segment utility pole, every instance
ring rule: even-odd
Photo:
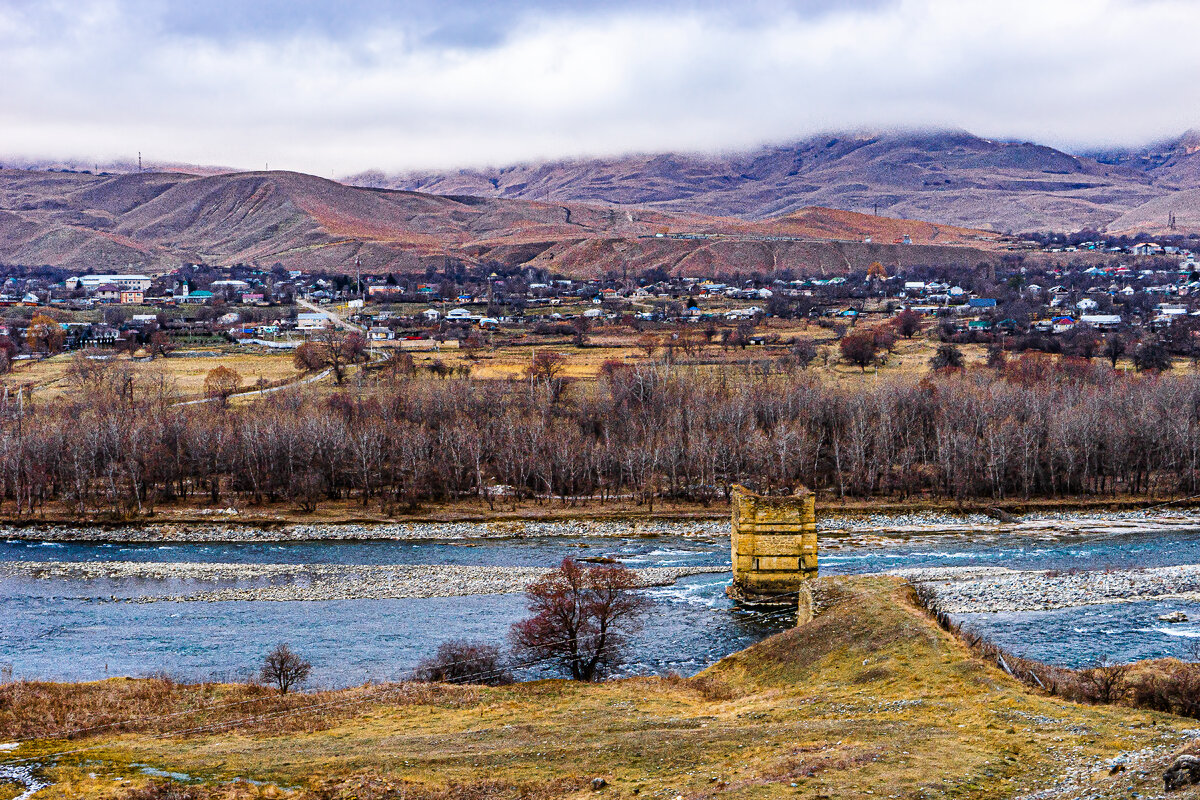
[[[138,153],[138,171],[140,174],[143,170],[142,161],[142,155],[140,150]]]

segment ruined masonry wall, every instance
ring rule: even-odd
[[[804,581],[816,577],[818,572],[818,549],[815,514],[815,495],[802,487],[790,496],[776,497],[758,495],[741,486],[734,486],[733,491],[731,546],[734,579],[731,595],[748,600],[760,600],[804,589]]]

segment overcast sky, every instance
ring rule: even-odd
[[[1191,39],[1200,26],[1200,3],[1193,0],[812,0],[339,0],[0,0],[0,154],[95,159],[145,157],[156,160],[345,175],[359,170],[465,166],[637,151],[740,149],[832,130],[895,127],[956,127],[989,137],[1028,139],[1070,148],[1150,142],[1200,125],[1200,50]]]

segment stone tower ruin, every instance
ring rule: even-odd
[[[818,548],[815,514],[815,494],[801,486],[788,496],[763,496],[738,485],[733,487],[731,546],[733,583],[728,592],[731,597],[748,602],[788,604],[799,594],[801,622],[811,618],[811,596],[805,582],[818,574]]]

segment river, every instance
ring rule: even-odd
[[[284,641],[313,661],[312,684],[333,687],[401,678],[448,637],[503,643],[510,625],[526,612],[521,594],[327,601],[113,602],[148,595],[178,595],[243,583],[136,577],[75,579],[11,576],[0,578],[0,666],[9,665],[17,677],[70,681],[164,672],[183,679],[245,679],[273,644]],[[566,536],[461,541],[393,541],[177,544],[173,545],[0,541],[0,561],[247,564],[434,565],[551,567],[564,557],[613,559],[631,568],[729,566],[728,538],[713,535]],[[900,568],[947,566],[1002,566],[1016,569],[1077,570],[1200,564],[1200,530],[1174,528],[1118,534],[877,534],[822,538],[820,559],[822,575],[880,572]],[[1017,653],[1075,667],[1105,657],[1123,660],[1171,655],[1188,656],[1192,642],[1200,639],[1200,624],[1163,624],[1158,615],[1180,609],[1200,623],[1200,608],[1195,603],[1163,601],[1100,605],[1051,611],[961,615],[961,619]],[[788,614],[769,615],[736,608],[724,595],[728,574],[689,575],[672,585],[644,590],[653,606],[646,625],[635,637],[622,675],[677,671],[687,675],[788,625]],[[522,674],[540,675],[536,666]]]

